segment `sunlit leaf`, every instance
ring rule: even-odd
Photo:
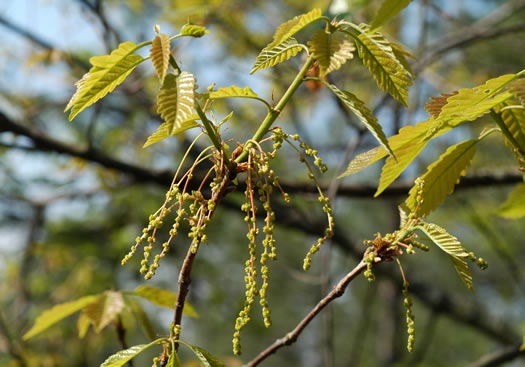
[[[296,38],[291,37],[286,40],[272,47],[265,47],[260,53],[257,57],[255,63],[250,72],[252,74],[257,71],[261,69],[273,66],[283,62],[296,55],[304,48],[296,42]]]
[[[168,360],[166,367],[181,367],[181,364],[178,356],[176,351],[173,351]]]
[[[207,31],[205,27],[200,26],[191,24],[185,24],[182,28],[180,33],[185,36],[189,36],[197,38],[203,37],[205,35],[209,33],[209,31]]]
[[[506,201],[496,212],[500,216],[513,219],[525,217],[525,184],[520,182],[513,190]]]
[[[466,261],[468,254],[456,237],[452,236],[443,228],[431,223],[422,223],[416,227],[423,232],[438,246],[449,255],[458,273],[465,284],[469,289],[473,291],[472,281],[472,277]]]
[[[40,333],[61,320],[82,309],[97,299],[97,296],[86,296],[75,301],[59,304],[44,312],[37,317],[33,326],[28,332],[24,334],[23,339],[26,340]]]
[[[426,103],[425,108],[429,114],[435,118],[437,118],[441,112],[443,106],[447,104],[447,102],[448,98],[452,96],[457,94],[458,92],[457,91],[452,93],[446,94],[441,94],[440,96],[436,97],[431,97],[429,101]]]
[[[340,68],[347,60],[353,58],[354,44],[350,41],[346,35],[340,32],[332,33],[328,33],[323,30],[319,30],[314,33],[311,41],[307,42],[314,57],[320,65],[320,76],[324,76],[329,73]]]
[[[507,74],[487,81],[482,85],[472,88],[463,88],[453,95],[447,98],[447,103],[441,107],[441,111],[424,138],[429,139],[441,129],[446,128],[455,128],[464,122],[474,120],[489,112],[494,107],[512,97],[512,92],[502,90],[519,75],[515,74]]]
[[[428,166],[426,173],[420,177],[424,181],[423,194],[423,202],[419,204],[419,208],[417,212],[417,216],[425,216],[440,205],[444,201],[448,194],[452,193],[456,184],[459,182],[460,178],[466,174],[466,170],[471,163],[476,150],[477,139],[471,139],[452,146],[435,162]],[[419,188],[415,184],[410,191],[406,203],[410,210],[414,210],[418,204],[416,200]]]
[[[421,141],[413,141],[412,143],[402,146],[395,150],[396,160],[391,157],[388,157],[382,169],[378,187],[374,197],[378,197],[388,186],[396,180],[406,168],[419,154],[426,146],[428,142],[419,140]]]
[[[373,20],[370,26],[371,29],[374,30],[380,27],[392,18],[394,17],[406,7],[413,0],[384,0],[376,16]]]
[[[124,306],[124,301],[121,293],[112,291],[107,291],[98,297],[96,301],[91,303],[85,307],[84,312],[87,317],[91,320],[97,333],[98,333],[106,326],[117,318]]]
[[[407,51],[399,44],[393,41],[389,41],[392,48],[393,53],[396,58],[404,68],[411,76],[413,78],[415,78],[415,75],[407,59],[407,57],[414,59],[415,59],[415,56],[411,54],[411,53]]]
[[[237,86],[233,86],[227,87],[223,87],[209,93],[209,99],[217,99],[237,97],[242,98],[253,98],[257,99],[259,96],[248,87],[242,88]]]
[[[361,100],[359,100],[356,96],[349,92],[339,90],[335,85],[327,84],[327,85],[333,92],[343,103],[346,107],[352,111],[367,128],[386,150],[389,154],[393,155],[391,148],[381,126],[378,122],[377,119]]]
[[[525,109],[521,108],[508,108],[512,107],[507,104],[501,112],[500,114],[505,125],[508,129],[511,134],[519,145],[520,149],[525,152]]]
[[[397,58],[394,52],[391,44],[380,32],[368,33],[369,29],[368,26],[363,24],[358,26],[344,21],[342,24],[349,26],[346,30],[354,39],[357,47],[358,53],[364,64],[369,70],[377,84],[381,89],[387,92],[406,106],[408,98],[408,86],[413,85],[409,77],[409,73]]]
[[[91,324],[91,320],[90,319],[85,313],[86,312],[81,312],[77,321],[78,335],[79,338],[82,339],[84,338]]]
[[[76,83],[77,90],[69,102],[64,112],[71,110],[69,118],[70,121],[83,110],[114,90],[116,86],[122,83],[125,79],[134,69],[139,64],[146,59],[138,55],[132,53],[138,49],[138,46],[132,42],[125,42],[120,44],[116,50],[112,51],[110,55],[96,56],[91,58],[90,61],[93,66],[88,73],[85,74],[82,79]]]
[[[397,151],[408,148],[409,149],[424,136],[430,126],[431,126],[432,120],[421,122],[414,126],[406,126],[400,129],[398,134],[391,136],[388,140],[390,147],[395,153],[397,158],[399,159]],[[382,147],[377,147],[365,152],[357,155],[350,163],[346,171],[338,177],[342,177],[357,173],[386,156],[389,153]]]
[[[137,295],[143,298],[156,305],[163,307],[170,308],[174,308],[177,297],[176,293],[164,289],[143,285],[138,287],[132,292],[128,292],[128,293]],[[185,302],[184,311],[183,313],[190,317],[198,318],[198,315],[194,308],[187,302]]]
[[[161,342],[157,340],[149,344],[136,345],[132,347],[125,350],[120,351],[113,355],[108,358],[100,367],[120,367],[122,366],[142,352],[154,345]]]
[[[155,338],[156,334],[152,324],[149,318],[140,303],[129,297],[124,297],[125,304],[130,310],[133,315],[142,328],[146,336],[151,340]]]
[[[159,34],[154,38],[150,52],[151,58],[155,68],[158,77],[161,83],[163,82],[167,72],[169,66],[170,46],[169,38],[167,34]]]
[[[224,364],[217,359],[219,358],[217,358],[210,353],[204,349],[194,345],[188,345],[190,348],[199,359],[205,367],[224,367]]]
[[[146,147],[168,137],[184,131],[198,125],[195,121],[199,117],[194,113],[195,85],[195,80],[192,73],[187,72],[183,72],[178,76],[171,74],[166,75],[163,86],[157,100],[158,110],[164,123],[160,125],[156,133],[149,137],[143,147]]]
[[[288,21],[280,25],[277,29],[274,35],[273,41],[266,47],[270,49],[280,44],[288,39],[303,28],[322,17],[322,10],[317,8],[305,14],[299,15]]]
[[[510,84],[509,87],[510,92],[517,98],[520,100],[522,105],[525,105],[525,79],[523,78],[515,81]]]
[[[398,207],[400,218],[400,228],[403,228],[407,222],[410,211],[408,207],[404,203],[398,206]]]

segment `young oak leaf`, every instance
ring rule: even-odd
[[[419,204],[417,215],[422,217],[425,216],[435,209],[444,201],[448,194],[452,193],[456,184],[459,182],[460,178],[466,174],[466,170],[470,165],[476,151],[476,144],[480,141],[477,139],[470,139],[450,147],[437,161],[428,166],[427,172],[419,178],[424,181],[423,192],[423,201],[419,203],[417,201],[418,191],[421,189],[416,185],[413,186],[406,201],[406,204],[413,212]]]
[[[203,37],[205,35],[209,33],[209,31],[207,31],[205,27],[200,26],[191,24],[186,24],[182,27],[181,31],[181,35],[185,36],[189,36],[197,38]]]
[[[505,218],[514,219],[521,218],[525,216],[525,183],[521,183],[516,185],[506,201],[500,207],[495,213]]]
[[[331,72],[338,69],[349,59],[353,59],[353,51],[355,51],[355,47],[345,34],[340,32],[332,33],[328,33],[323,30],[319,30],[314,33],[311,41],[307,42],[314,57],[320,65],[320,76],[322,77]]]
[[[361,100],[351,93],[346,91],[342,91],[334,85],[326,83],[327,87],[341,100],[346,107],[352,111],[367,128],[392,157],[394,154],[384,133],[380,124],[379,124],[377,119]]]
[[[291,37],[284,41],[272,47],[266,46],[260,53],[257,57],[254,65],[250,71],[250,74],[252,74],[259,70],[269,67],[271,67],[283,62],[298,54],[304,47],[298,43],[295,38]]]
[[[273,40],[266,48],[270,49],[280,44],[291,37],[303,28],[317,20],[322,17],[322,13],[321,9],[317,8],[309,12],[308,13],[296,16],[292,19],[280,25],[275,32]]]
[[[357,25],[347,22],[340,22],[344,26],[349,26],[344,31],[354,38],[358,53],[363,63],[369,70],[377,84],[381,89],[387,92],[397,100],[406,106],[408,102],[408,86],[412,86],[412,82],[409,77],[410,74],[398,59],[392,48],[392,44],[379,32],[369,33],[369,28],[366,24]]]
[[[454,128],[465,122],[474,120],[488,113],[493,108],[512,97],[512,93],[508,91],[503,90],[509,83],[517,78],[520,74],[507,74],[489,80],[477,87],[460,89],[457,93],[447,98],[447,103],[443,105],[438,116],[424,138],[429,139],[435,135],[440,130],[445,128],[447,129]]]
[[[448,254],[455,267],[456,270],[460,276],[467,288],[473,291],[472,275],[471,274],[466,261],[468,254],[456,237],[452,236],[443,228],[434,224],[428,223],[421,223],[415,228],[420,230],[424,233],[439,247]]]
[[[163,83],[165,77],[169,66],[170,44],[168,35],[163,33],[164,34],[158,34],[153,41],[150,51],[151,58],[158,77],[161,83]]]
[[[155,344],[159,344],[162,340],[157,340],[147,344],[137,345],[132,347],[125,350],[120,351],[107,358],[99,367],[120,367],[125,365],[129,361],[135,357]]]
[[[33,326],[29,331],[24,334],[23,339],[24,341],[40,333],[61,320],[77,312],[96,300],[98,296],[92,295],[83,297],[77,300],[60,304],[54,306],[50,309],[43,312],[37,317]]]
[[[178,76],[171,74],[166,75],[163,86],[157,100],[158,110],[164,122],[152,136],[150,136],[144,145],[144,148],[170,136],[177,134],[197,125],[196,121],[198,118],[194,112],[195,94],[194,96],[195,80],[192,73],[187,72],[183,72]]]
[[[91,303],[85,307],[83,313],[90,319],[94,326],[96,332],[98,333],[111,322],[115,320],[122,310],[124,306],[124,301],[121,293],[113,291],[106,291],[98,297],[96,301]]]
[[[370,27],[373,30],[377,29],[394,17],[400,12],[407,6],[409,5],[412,0],[385,0],[382,4],[371,24]]]
[[[127,76],[134,70],[136,66],[146,59],[132,53],[140,47],[132,42],[125,42],[120,44],[118,48],[112,51],[110,55],[96,56],[91,58],[90,61],[93,66],[75,85],[77,89],[66,107],[64,113],[71,109],[69,120],[73,120],[79,113],[111,92],[120,84],[124,81]]]

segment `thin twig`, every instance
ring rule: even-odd
[[[522,344],[521,342],[513,346],[506,347],[496,352],[484,356],[470,366],[471,367],[492,367],[501,366],[503,363],[511,361],[519,357],[525,357],[525,349],[522,349]]]
[[[351,281],[367,268],[367,263],[362,260],[345,277],[341,279],[331,292],[324,297],[294,329],[281,338],[277,340],[244,366],[247,367],[254,367],[282,347],[293,344],[309,323],[330,303],[337,298],[343,295],[345,290]],[[378,256],[373,262],[378,263],[382,261]]]

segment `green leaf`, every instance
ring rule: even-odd
[[[272,47],[266,46],[260,53],[257,57],[255,63],[250,72],[252,74],[261,69],[274,66],[285,61],[298,54],[304,47],[298,43],[295,38],[291,37],[286,40]]]
[[[521,183],[516,185],[506,201],[495,213],[503,217],[512,219],[521,218],[525,216],[525,183]]]
[[[368,33],[369,29],[367,25],[363,24],[358,26],[348,22],[340,23],[351,27],[344,31],[349,34],[354,38],[357,48],[359,56],[371,73],[379,88],[387,92],[394,98],[407,106],[408,94],[408,86],[413,84],[409,77],[409,73],[403,66],[396,56],[393,50],[392,45],[380,32]]]
[[[277,29],[274,35],[273,40],[266,48],[271,49],[278,45],[282,43],[291,37],[296,33],[308,25],[322,17],[322,10],[317,8],[305,14],[299,15],[288,21],[280,25]]]
[[[381,127],[376,118],[363,102],[350,92],[340,90],[334,85],[330,84],[326,84],[329,89],[341,100],[346,107],[352,111],[367,128],[386,150],[389,154],[394,155],[390,147],[387,139]]]
[[[373,20],[370,26],[371,29],[374,30],[380,27],[392,18],[394,17],[406,7],[412,0],[385,0],[381,6],[376,16]]]
[[[435,162],[428,166],[426,173],[420,177],[424,181],[423,194],[423,201],[420,205],[418,210],[417,215],[423,217],[439,206],[444,201],[448,194],[452,193],[456,184],[459,182],[460,178],[466,174],[466,170],[471,163],[476,150],[476,145],[479,139],[471,139],[452,146]],[[406,205],[413,211],[417,205],[417,197],[419,188],[415,184],[409,192],[409,196],[406,201]]]
[[[439,247],[448,254],[461,278],[467,287],[469,289],[473,291],[472,281],[472,277],[466,261],[468,254],[456,237],[452,236],[444,229],[434,224],[423,222],[415,228],[423,232]]]
[[[392,136],[388,139],[389,145],[396,155],[396,158],[399,159],[397,151],[401,151],[411,147],[423,137],[431,125],[432,120],[421,122],[414,126],[406,126],[400,129],[398,134]],[[389,153],[382,147],[377,147],[365,152],[357,155],[350,163],[346,171],[338,177],[339,178],[357,173],[386,156]]]
[[[164,122],[152,136],[150,136],[144,145],[144,148],[170,136],[180,133],[190,128],[197,126],[195,121],[199,117],[194,113],[195,85],[195,81],[193,75],[188,72],[183,72],[178,76],[171,74],[166,75],[163,86],[157,100],[158,110]]]
[[[168,360],[166,367],[181,367],[181,364],[178,356],[176,351],[173,351]]]
[[[137,287],[133,292],[126,292],[129,294],[133,294],[141,297],[156,305],[163,307],[170,308],[174,308],[177,297],[176,293],[163,289],[144,285]],[[198,318],[198,315],[194,308],[187,302],[185,302],[184,311],[183,313],[190,317]]]
[[[155,338],[156,333],[150,320],[140,303],[129,297],[124,297],[125,304],[131,311],[133,315],[142,328],[146,336],[151,340]]]
[[[222,363],[214,356],[210,353],[204,349],[194,345],[188,345],[190,344],[186,345],[190,348],[199,359],[205,367],[225,367],[223,363]]]
[[[393,41],[389,41],[392,48],[393,53],[396,58],[401,64],[404,68],[411,76],[414,80],[415,79],[415,75],[407,59],[407,57],[414,59],[416,57],[404,49],[401,45]]]
[[[205,35],[209,33],[209,31],[207,31],[205,27],[195,25],[191,24],[185,24],[182,28],[180,33],[184,36],[189,36],[197,38],[203,37]]]
[[[396,160],[391,157],[388,157],[382,169],[379,184],[374,197],[378,197],[391,183],[395,181],[406,168],[419,154],[427,145],[427,141],[418,141],[403,146],[395,150]]]
[[[112,51],[110,55],[98,56],[93,57],[89,60],[93,66],[85,76],[75,84],[77,89],[68,104],[64,112],[71,110],[69,118],[70,121],[83,110],[114,90],[118,85],[122,83],[125,79],[134,69],[139,64],[146,59],[132,53],[140,47],[132,42],[125,42],[120,44],[116,50]]]
[[[165,77],[169,66],[170,46],[169,38],[167,34],[158,34],[152,42],[152,46],[150,50],[150,55],[160,82],[163,83]]]
[[[124,302],[121,292],[107,291],[98,297],[96,301],[91,303],[85,307],[84,312],[87,317],[92,321],[96,332],[98,333],[106,326],[117,318],[124,306]]]
[[[482,85],[472,88],[465,88],[458,91],[458,92],[447,98],[447,103],[441,109],[441,111],[426,135],[424,139],[429,139],[440,130],[445,128],[448,129],[454,128],[465,122],[474,120],[482,116],[501,103],[512,97],[512,93],[508,91],[502,91],[511,81],[517,78],[518,74],[507,74],[487,81]]]
[[[408,207],[404,203],[398,206],[398,207],[400,218],[400,228],[403,228],[407,222],[410,211]]]
[[[120,351],[113,355],[108,358],[100,367],[121,367],[136,356],[152,346],[161,342],[161,340],[157,340],[149,344],[137,345],[132,347],[125,350]]]
[[[339,32],[333,33],[328,33],[323,30],[317,30],[314,34],[311,41],[307,42],[314,57],[318,62],[320,69],[320,73],[321,77],[333,71],[338,69],[345,63],[347,59],[352,59],[355,48],[353,44],[344,33]]]
[[[91,324],[91,320],[90,319],[85,313],[86,312],[81,312],[77,321],[78,335],[79,338],[82,339],[84,338]]]
[[[23,339],[26,340],[38,334],[59,321],[82,309],[89,304],[97,299],[97,296],[89,296],[83,297],[75,301],[59,304],[44,312],[37,317],[33,326],[29,331],[24,334]]]
[[[522,105],[525,105],[525,79],[518,79],[510,84],[509,87],[510,92],[517,98],[520,100]]]
[[[511,134],[519,145],[520,149],[525,152],[525,109],[521,108],[509,108],[509,103],[507,102],[505,107],[500,113],[502,119],[505,125],[508,129]]]
[[[213,99],[232,98],[236,97],[241,98],[246,98],[259,99],[258,95],[254,92],[248,87],[242,88],[237,86],[233,86],[220,88],[216,91],[209,92],[209,99]]]

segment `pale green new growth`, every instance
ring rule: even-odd
[[[394,155],[380,124],[378,123],[377,119],[361,100],[359,100],[356,96],[349,92],[340,90],[334,85],[326,83],[326,85],[343,102],[345,106],[351,110],[388,152],[392,157]]]
[[[125,42],[120,44],[116,50],[112,51],[110,55],[96,56],[91,58],[90,61],[93,66],[85,76],[75,84],[77,89],[68,104],[64,112],[71,110],[69,118],[70,121],[83,110],[114,90],[116,86],[122,83],[125,79],[134,69],[139,64],[146,59],[132,53],[140,47],[132,42]]]
[[[352,59],[355,48],[354,44],[350,41],[346,35],[340,32],[332,33],[328,33],[323,30],[319,30],[314,33],[311,41],[307,42],[314,57],[318,62],[320,69],[320,75],[324,76],[329,73],[340,68],[348,59]]]
[[[207,31],[205,27],[200,26],[191,24],[187,24],[182,27],[181,31],[181,35],[184,36],[189,36],[197,38],[203,37],[205,35],[209,33],[209,31]]]
[[[157,132],[150,136],[144,145],[146,147],[168,137],[184,131],[198,125],[195,121],[198,117],[194,111],[194,98],[195,80],[192,73],[187,72],[183,72],[178,76],[169,73],[166,77],[157,101],[158,107],[158,111],[165,122],[159,126]]]
[[[152,46],[150,50],[150,55],[158,77],[161,83],[163,83],[165,77],[169,66],[170,46],[169,38],[167,34],[158,34],[152,42]]]
[[[390,94],[397,100],[406,106],[408,97],[408,86],[413,85],[409,77],[409,71],[405,69],[401,62],[397,59],[396,54],[401,54],[398,49],[395,54],[391,44],[380,32],[369,33],[369,28],[366,24],[357,25],[347,22],[341,22],[341,25],[350,27],[344,30],[354,38],[357,48],[359,56],[362,60],[364,65],[368,68],[379,87]]]
[[[525,153],[525,109],[521,108],[515,108],[508,102],[501,107],[500,115],[505,125],[519,147]]]
[[[515,187],[507,199],[496,212],[500,216],[513,219],[521,218],[525,216],[525,183],[521,183],[515,186]]]
[[[237,86],[233,86],[220,88],[216,91],[209,92],[208,98],[211,99],[236,98],[248,98],[257,100],[265,104],[269,110],[271,110],[271,106],[248,87],[242,88]]]
[[[472,281],[472,277],[466,261],[468,254],[456,237],[452,236],[443,228],[431,223],[422,223],[415,228],[423,232],[438,246],[449,255],[458,273],[465,284],[469,289],[473,291]]]
[[[444,201],[448,194],[452,193],[456,184],[459,182],[460,178],[466,174],[466,170],[471,163],[476,150],[476,145],[479,139],[471,139],[450,147],[438,160],[429,166],[426,173],[420,177],[424,181],[423,196],[423,202],[419,203],[418,216],[425,216],[435,209]],[[410,191],[409,196],[406,201],[406,205],[413,211],[418,204],[417,198],[419,189],[415,184]]]
[[[370,26],[371,30],[375,30],[379,28],[389,20],[394,17],[406,7],[412,0],[385,0],[381,6]]]
[[[395,153],[399,163],[401,166],[402,162],[399,162],[400,157],[398,151],[402,152],[404,148],[410,148],[416,142],[423,137],[431,123],[431,121],[423,121],[414,126],[405,126],[399,130],[398,134],[392,136],[388,139],[389,145]],[[376,147],[364,153],[357,155],[350,163],[347,169],[340,177],[344,177],[358,172],[376,162],[389,154],[383,147]],[[404,168],[404,166],[398,174],[399,175]]]
[[[141,297],[158,306],[173,309],[175,305],[177,296],[175,292],[172,292],[168,290],[144,285],[138,287],[132,292],[126,292],[126,294],[136,295]],[[198,314],[192,305],[186,302],[185,301],[183,313],[188,316],[194,318],[198,318]]]
[[[84,315],[92,322],[96,332],[98,333],[111,322],[115,320],[116,316],[121,312],[124,306],[124,301],[121,293],[112,291],[107,291],[98,296],[96,300],[85,307],[82,314]]]
[[[522,105],[525,105],[525,79],[520,79],[513,82],[509,85],[509,89],[514,96],[520,100]]]
[[[162,343],[162,339],[160,339],[148,344],[137,345],[127,349],[118,352],[106,359],[106,361],[99,367],[120,367],[125,365],[129,361],[147,349],[156,344]]]
[[[26,340],[40,333],[61,320],[77,312],[89,304],[95,301],[97,297],[95,296],[85,296],[75,301],[59,304],[44,312],[37,317],[33,326],[29,331],[24,334],[23,339]]]
[[[266,46],[260,53],[257,57],[254,65],[250,71],[250,75],[261,69],[274,66],[285,61],[298,54],[304,47],[304,46],[298,43],[295,38],[291,37],[286,40],[272,47]]]
[[[321,19],[322,15],[322,10],[317,8],[307,13],[297,16],[290,20],[280,25],[275,32],[273,40],[266,48],[271,49],[285,41],[291,37],[303,28],[317,20]]]
[[[454,128],[464,122],[474,120],[489,112],[493,108],[512,97],[512,93],[508,91],[502,91],[510,82],[517,78],[519,74],[506,74],[489,80],[482,85],[472,88],[467,88],[461,89],[454,95],[448,97],[447,102],[442,108],[440,113],[425,136],[425,139],[429,139],[441,129]]]

